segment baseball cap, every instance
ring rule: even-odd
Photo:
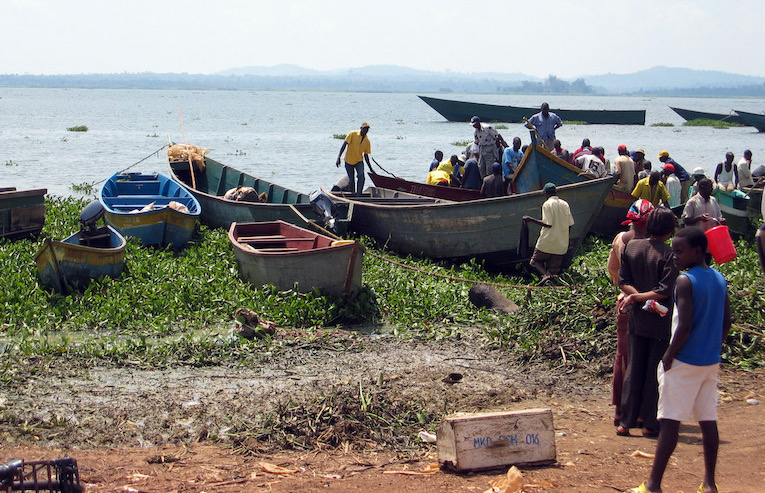
[[[661,168],[665,171],[669,173],[673,173],[675,172],[675,168],[673,164],[670,163],[665,165]]]
[[[470,121],[471,124],[473,124],[477,122],[481,122],[480,117],[476,116],[473,116]]]
[[[364,121],[361,125],[361,128],[367,127],[368,128],[370,127],[369,123],[365,122]]]
[[[658,156],[659,158],[664,157],[669,157],[669,155],[668,151],[664,150],[661,150]]]
[[[701,167],[696,167],[693,171],[692,175],[705,175],[705,172],[703,168]]]
[[[627,151],[627,146],[624,144],[622,144],[618,146],[617,151]]]
[[[549,182],[544,185],[543,190],[544,193],[554,193],[556,192],[556,188],[555,184]]]

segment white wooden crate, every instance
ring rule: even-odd
[[[437,443],[439,462],[442,466],[458,471],[477,470],[513,465],[547,464],[556,462],[555,436],[551,409],[530,409],[531,410],[482,413],[462,413],[445,417],[437,430]]]

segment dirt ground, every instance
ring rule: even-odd
[[[567,364],[552,368],[546,364],[519,365],[498,352],[468,341],[420,342],[359,334],[337,336],[343,343],[296,345],[262,357],[256,367],[186,367],[150,370],[103,367],[83,369],[62,367],[26,369],[20,384],[0,387],[0,462],[15,458],[38,460],[68,455],[77,459],[82,482],[90,492],[326,492],[485,492],[507,469],[461,475],[432,469],[437,457],[435,448],[404,436],[396,450],[367,441],[347,441],[336,447],[318,445],[309,450],[283,450],[266,447],[246,454],[226,437],[226,431],[274,411],[280,402],[305,400],[341,389],[367,389],[369,396],[381,391],[392,402],[418,402],[425,412],[516,410],[543,407],[553,409],[558,462],[550,467],[522,468],[526,492],[614,492],[636,486],[647,476],[652,459],[633,455],[636,450],[652,455],[656,441],[640,437],[616,437],[613,426],[609,375]],[[765,446],[758,433],[765,424],[765,371],[750,372],[723,370],[721,377],[719,487],[724,493],[765,491]],[[700,432],[695,423],[682,426],[680,442],[665,477],[664,492],[695,492],[701,480],[703,468]],[[460,383],[448,384],[442,380],[452,372],[464,375]],[[285,468],[282,474],[274,473],[273,465]]]

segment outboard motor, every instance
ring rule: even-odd
[[[108,246],[109,242],[109,230],[105,227],[98,227],[96,223],[105,216],[105,210],[102,204],[98,200],[94,200],[83,209],[80,214],[80,244],[90,246]]]
[[[337,208],[335,203],[327,194],[320,190],[310,193],[310,202],[315,212],[322,217],[323,226],[329,229],[334,229],[336,220],[335,217],[337,213]]]

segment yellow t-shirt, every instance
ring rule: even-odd
[[[549,227],[542,227],[540,233],[536,246],[537,249],[545,253],[559,255],[563,255],[568,251],[569,237],[569,228],[575,223],[569,207],[568,203],[561,199],[556,195],[549,198],[542,204],[542,221],[546,224],[552,225]]]
[[[363,154],[371,154],[371,149],[369,137],[365,135],[362,143],[362,137],[360,131],[352,131],[346,136],[345,141],[348,144],[346,149],[345,162],[349,164],[354,165],[362,161],[363,157]]]
[[[647,177],[639,180],[631,194],[636,199],[642,199],[650,201],[655,207],[658,207],[662,201],[669,203],[670,195],[661,179],[658,183],[652,197],[649,181],[650,177]]]
[[[445,181],[450,184],[451,182],[451,175],[447,172],[443,170],[439,168],[433,171],[429,172],[427,177],[426,184],[432,185],[436,185],[440,182]]]

